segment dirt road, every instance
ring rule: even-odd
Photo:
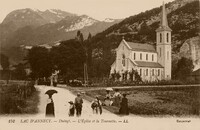
[[[76,96],[72,94],[69,90],[62,88],[52,87],[39,85],[35,87],[40,91],[40,102],[38,107],[39,109],[39,114],[38,112],[37,116],[42,117],[46,116],[45,115],[46,104],[47,104],[48,95],[45,94],[46,91],[50,89],[54,89],[58,91],[58,93],[54,94],[53,97],[55,108],[55,116],[63,118],[68,117],[68,113],[69,103],[67,102],[71,101],[75,101],[74,100]],[[91,118],[92,117],[99,117],[104,118],[108,117],[110,118],[114,118],[118,117],[118,116],[104,109],[103,110],[103,114],[101,115],[93,114],[91,107],[91,103],[85,100],[83,100],[84,104],[83,102],[82,116],[81,117]]]

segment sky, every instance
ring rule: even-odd
[[[128,17],[153,8],[161,6],[163,1],[166,3],[173,1],[174,0],[0,0],[0,24],[6,16],[8,14],[12,11],[18,9],[31,8],[38,9],[43,11],[47,9],[58,9],[80,15],[85,14],[98,20],[103,20],[106,18],[110,18],[119,19]]]

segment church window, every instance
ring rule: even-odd
[[[124,67],[125,65],[125,55],[123,53],[122,58],[122,63]]]
[[[152,53],[152,61],[154,61],[154,55]]]
[[[160,33],[160,42],[162,42],[162,33]]]
[[[160,49],[160,58],[161,56],[161,47]]]
[[[136,53],[134,53],[134,61],[136,58]]]
[[[142,69],[140,69],[140,77],[142,74]]]
[[[167,60],[169,60],[169,51],[167,51]]]
[[[154,69],[152,69],[152,76],[154,76]]]
[[[158,76],[160,76],[160,69],[158,69]]]
[[[142,53],[140,53],[140,60],[142,60]]]
[[[148,76],[148,69],[146,69],[146,76]]]
[[[167,42],[169,42],[169,33],[167,33]]]
[[[148,54],[146,54],[146,60],[148,60]]]

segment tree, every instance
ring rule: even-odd
[[[133,81],[133,77],[135,73],[134,69],[132,69],[129,73],[129,77],[130,81]]]
[[[5,55],[1,53],[0,55],[1,57],[0,56],[1,65],[4,71],[9,70],[9,64],[10,66],[9,59],[6,55]]]
[[[85,61],[86,57],[85,58],[85,53],[79,42],[75,39],[70,39],[72,40],[68,40],[61,42],[61,45],[56,47],[53,47],[50,52],[51,61],[54,66],[56,65],[59,70],[60,70],[60,74],[66,81],[68,80],[82,77],[83,73],[83,65]]]
[[[0,61],[2,62],[0,62],[3,69],[2,76],[3,77],[7,80],[7,85],[9,82],[10,75],[9,66],[10,66],[9,59],[7,56],[1,53],[0,56]]]
[[[186,80],[188,76],[189,75],[190,75],[194,67],[192,60],[184,57],[183,57],[178,61],[177,65],[177,69],[175,70],[176,74],[176,79],[178,79],[182,81],[186,81]]]
[[[14,66],[16,68],[12,71],[14,71],[14,75],[15,79],[20,80],[24,80],[26,77],[26,73],[24,65],[21,63],[18,64]]]
[[[135,71],[135,79],[136,83],[142,82],[141,76],[139,75],[137,71]]]
[[[49,50],[43,47],[33,47],[28,53],[27,58],[26,58],[28,62],[29,64],[30,62],[30,66],[32,71],[32,76],[35,78],[41,78],[45,77],[47,78],[51,75],[53,66],[52,65],[51,58],[49,52]]]

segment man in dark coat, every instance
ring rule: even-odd
[[[81,116],[82,108],[83,100],[80,96],[80,93],[78,93],[76,98],[75,99],[75,103],[74,101],[76,112],[76,114],[78,117]]]

